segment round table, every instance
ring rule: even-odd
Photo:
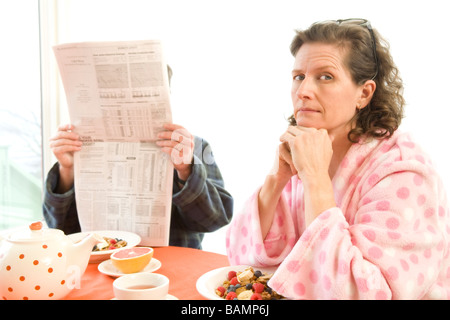
[[[204,299],[198,292],[196,288],[196,282],[199,277],[205,273],[211,270],[229,265],[228,259],[226,255],[195,249],[169,246],[154,248],[154,257],[161,262],[161,268],[153,272],[165,275],[170,279],[169,295],[170,294],[181,300],[197,300]],[[74,289],[64,298],[68,300],[108,300],[114,298],[114,296],[112,284],[115,278],[101,273],[98,269],[98,263],[90,263],[81,279],[80,287]]]

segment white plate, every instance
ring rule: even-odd
[[[222,300],[224,299],[216,295],[215,290],[218,286],[222,285],[227,278],[229,271],[243,271],[250,266],[247,265],[239,265],[235,266],[224,267],[212,270],[204,274],[197,280],[196,285],[197,291],[204,297],[211,300]],[[278,267],[252,267],[255,271],[259,270],[264,273],[274,273]]]
[[[114,267],[111,260],[109,259],[102,262],[98,265],[98,269],[101,273],[114,277],[119,277],[125,274],[119,270]],[[141,271],[138,273],[148,272],[150,273],[155,271],[159,269],[162,265],[160,261],[154,258],[152,258],[149,264]]]
[[[103,237],[116,238],[124,240],[128,243],[125,247],[118,249],[98,251],[93,251],[90,258],[89,263],[98,263],[110,258],[110,255],[114,252],[121,249],[133,247],[137,245],[141,242],[141,237],[135,233],[124,231],[102,230],[101,231],[83,232],[68,235],[72,241],[76,242],[81,240],[91,233],[95,233]]]

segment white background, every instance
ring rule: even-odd
[[[430,153],[447,186],[450,185],[448,138],[450,106],[447,96],[450,90],[449,38],[450,28],[447,20],[448,2],[435,0],[422,1],[382,0],[366,2],[362,1],[246,0],[160,0],[66,0],[58,2],[57,43],[88,41],[162,39],[165,44],[167,60],[175,73],[171,82],[173,121],[184,126],[192,133],[201,136],[211,143],[217,162],[225,179],[226,186],[235,198],[235,215],[239,213],[243,203],[263,181],[273,162],[279,137],[285,129],[291,110],[290,94],[292,58],[289,51],[290,42],[294,35],[294,29],[306,28],[314,21],[355,17],[369,19],[373,25],[391,44],[391,52],[404,80],[406,107],[402,130],[412,132],[417,141]],[[225,253],[224,229],[207,236],[203,244],[205,250]]]

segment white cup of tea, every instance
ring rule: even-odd
[[[169,280],[165,275],[154,273],[137,273],[135,274],[128,274],[115,279],[113,283],[113,289],[116,299],[121,300],[163,300],[167,298],[169,287]]]

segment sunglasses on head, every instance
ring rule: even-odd
[[[374,33],[371,25],[369,21],[365,19],[353,18],[351,19],[341,19],[337,20],[325,21],[326,22],[333,22],[339,24],[337,25],[342,25],[349,24],[358,25],[367,28],[370,34],[372,43],[373,54],[376,66],[376,70],[375,75],[370,80],[374,80],[378,74],[378,68],[379,68],[378,64],[378,60],[376,50],[376,45]],[[320,22],[323,23],[325,22]]]

